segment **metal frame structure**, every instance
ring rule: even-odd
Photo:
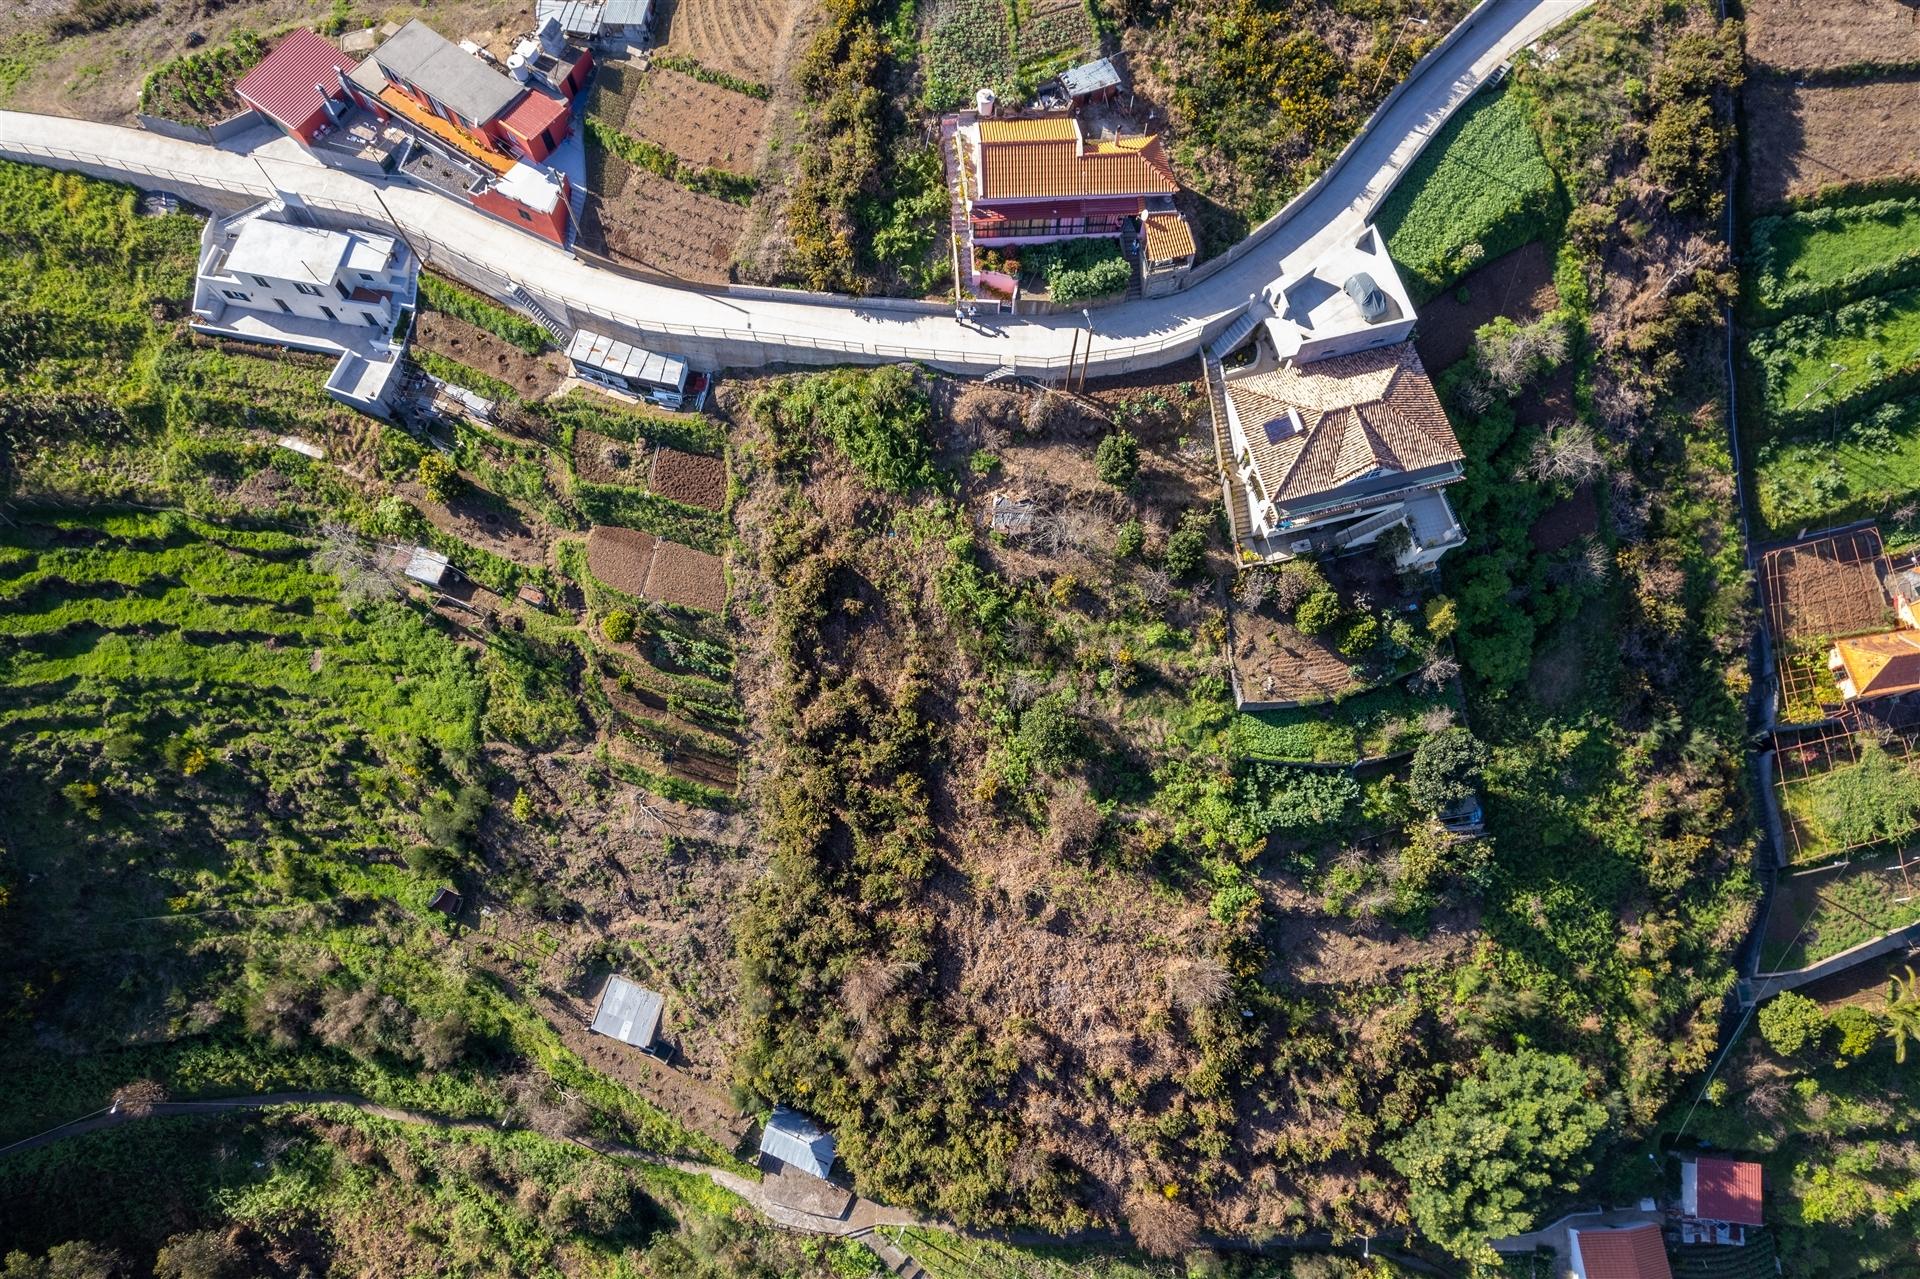
[[[1768,629],[1771,634],[1782,708],[1795,704],[1833,705],[1816,699],[1825,657],[1817,665],[1796,654],[1797,641],[1817,639],[1824,641],[1891,628],[1895,622],[1883,582],[1889,567],[1877,527],[1869,525],[1767,550],[1759,559],[1759,580]]]
[[[1811,728],[1774,734],[1774,781],[1788,868],[1793,871],[1849,865],[1857,852],[1893,845],[1903,877],[1912,889],[1915,871],[1920,871],[1920,839],[1912,838],[1920,829],[1920,821],[1900,836],[1857,842],[1821,855],[1815,860],[1802,860],[1807,848],[1786,804],[1787,788],[1860,763],[1862,738],[1875,738],[1887,753],[1913,767],[1920,767],[1920,723],[1910,718],[1899,728],[1887,722],[1867,722],[1851,707],[1840,718]]]

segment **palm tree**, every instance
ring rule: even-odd
[[[1907,1043],[1910,1038],[1920,1045],[1920,981],[1911,965],[1906,965],[1904,981],[1899,975],[1892,976],[1885,1000],[1884,1014],[1887,1020],[1889,1032],[1894,1041],[1896,1062],[1904,1064],[1907,1056]]]

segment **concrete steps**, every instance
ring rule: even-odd
[[[563,350],[571,343],[572,333],[518,284],[514,283],[511,287],[512,295],[516,303],[550,335],[558,346]]]
[[[1258,303],[1250,304],[1245,312],[1207,348],[1208,356],[1215,361],[1222,361],[1253,333],[1258,324],[1266,317],[1266,308]]]

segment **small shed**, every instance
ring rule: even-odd
[[[404,572],[407,577],[428,586],[437,588],[442,584],[450,563],[447,556],[424,546],[414,546],[410,554]]]
[[[1114,60],[1110,57],[1072,67],[1060,74],[1059,81],[1069,100],[1076,105],[1109,100],[1117,95],[1120,84],[1120,74]]]
[[[584,379],[638,396],[646,397],[669,409],[679,409],[684,402],[690,371],[685,359],[655,353],[601,334],[582,329],[576,332],[566,351],[576,373]]]
[[[618,975],[610,975],[602,992],[591,1030],[646,1051],[651,1051],[657,1036],[663,1009],[663,996]]]
[[[1035,507],[1033,501],[996,494],[991,500],[990,525],[994,531],[1018,535],[1032,532],[1035,515]]]
[[[651,0],[606,0],[603,17],[603,36],[608,40],[641,41],[649,35],[651,27]]]
[[[434,893],[428,903],[430,909],[451,917],[458,914],[462,907],[463,901],[462,896],[450,886],[441,886]]]
[[[823,1179],[827,1178],[835,1158],[834,1138],[805,1116],[786,1107],[776,1105],[763,1130],[759,1152],[795,1169]]]

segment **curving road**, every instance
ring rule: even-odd
[[[1065,368],[1083,321],[1079,315],[962,322],[948,312],[898,308],[852,299],[794,301],[647,284],[595,267],[465,206],[404,182],[372,180],[323,166],[279,133],[263,128],[215,146],[181,141],[126,126],[0,111],[0,156],[112,177],[202,200],[208,190],[247,200],[288,193],[314,206],[399,225],[436,264],[497,295],[517,284],[550,306],[565,306],[576,326],[620,330],[715,367],[917,359],[957,372],[981,374],[1004,368],[1031,375]],[[1232,323],[1253,296],[1277,277],[1299,273],[1338,237],[1355,234],[1433,133],[1497,66],[1592,0],[1485,0],[1440,46],[1421,61],[1324,177],[1263,226],[1220,267],[1185,291],[1096,310],[1090,373],[1117,373],[1158,366],[1190,355]]]

